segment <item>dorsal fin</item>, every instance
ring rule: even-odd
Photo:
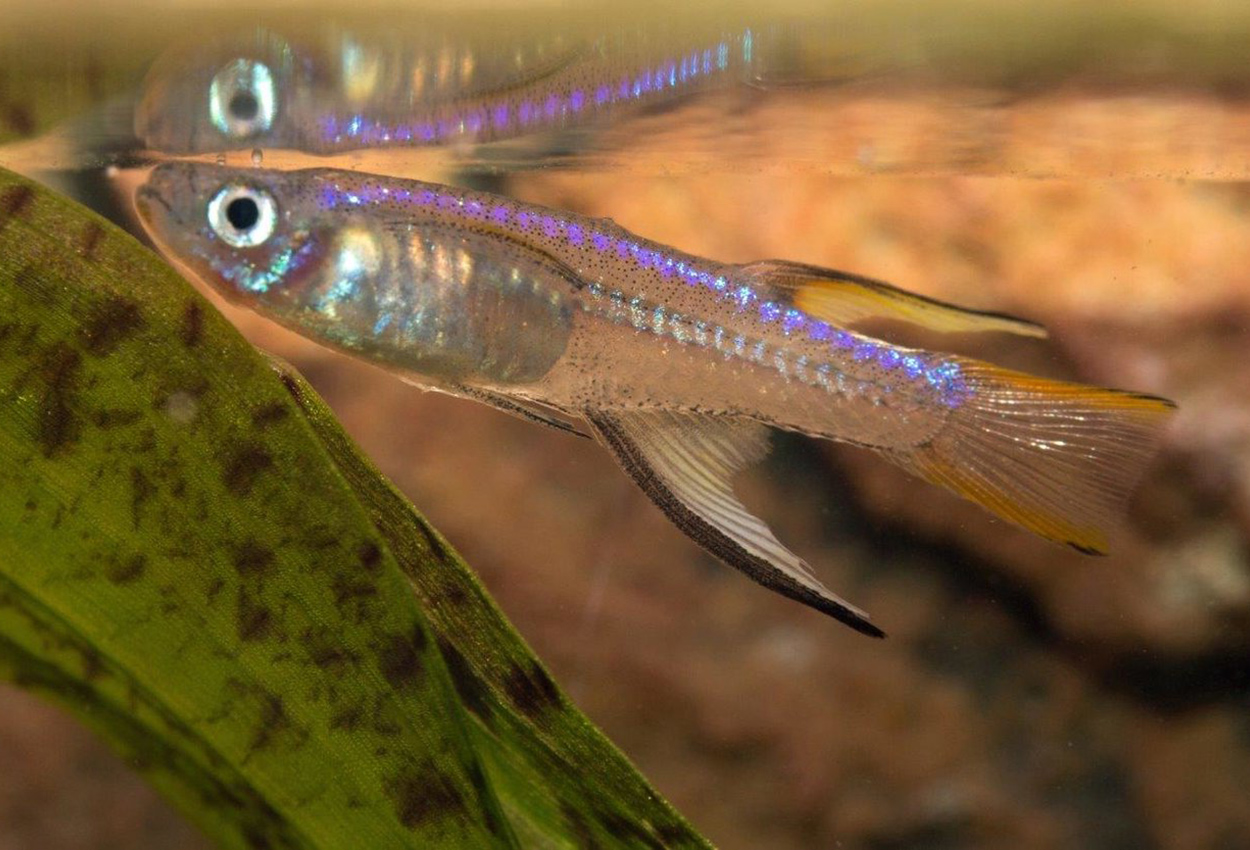
[[[795,307],[812,317],[840,327],[846,327],[871,318],[894,319],[943,333],[1002,332],[1040,338],[1048,336],[1045,328],[1035,323],[998,313],[970,310],[906,291],[880,281],[819,267],[779,260],[766,260],[739,266],[742,272],[782,295]]]

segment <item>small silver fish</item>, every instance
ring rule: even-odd
[[[1042,337],[1041,327],[1018,319],[954,307],[854,275],[779,260],[730,265],[699,258],[638,237],[611,223],[451,187],[331,170],[280,172],[174,162],[156,168],[136,197],[140,218],[163,253],[221,293],[313,339],[389,368],[412,383],[484,402],[532,420],[575,432],[581,422],[677,526],[715,555],[762,584],[873,636],[883,635],[866,614],[834,594],[733,496],[731,478],[766,454],[772,427],[859,445],[1048,539],[1091,553],[1106,551],[1105,532],[1153,454],[1173,403],[1160,398],[1034,377],[954,354],[903,347],[855,331],[866,319],[895,319],[943,332],[1000,331]]]
[[[245,36],[178,47],[151,68],[135,116],[135,133],[149,149],[173,155],[271,147],[322,155],[362,149],[486,142],[579,125],[626,107],[663,103],[683,95],[757,80],[756,35],[751,30],[686,36],[644,31],[580,39],[538,32],[503,43],[466,39],[447,32],[395,30],[361,34],[328,27],[315,36],[296,42],[260,28]]]

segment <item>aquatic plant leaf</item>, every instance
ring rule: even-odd
[[[355,448],[308,386],[288,371],[278,375],[192,288],[141,246],[103,220],[17,176],[0,171],[0,675],[58,700],[99,732],[224,848],[707,846],[561,693],[458,558]]]

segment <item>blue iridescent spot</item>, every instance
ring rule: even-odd
[[[393,320],[393,314],[389,313],[383,313],[377,320],[373,328],[374,335],[380,335]]]
[[[583,91],[579,89],[574,91],[570,94],[569,101],[569,105],[572,110],[576,112],[581,110],[584,106],[585,96]]]
[[[596,104],[601,106],[605,104],[609,101],[611,95],[609,86],[605,85],[601,85],[596,91],[595,98]]]
[[[920,358],[914,355],[908,355],[903,357],[903,364],[905,373],[911,378],[915,378],[919,376],[924,369],[924,363]]]
[[[544,234],[551,238],[556,237],[559,228],[556,220],[550,216],[544,216],[541,220],[541,228]]]
[[[554,94],[550,94],[546,100],[545,105],[545,112],[548,118],[554,118],[559,111],[560,103],[560,98]]]
[[[841,330],[836,330],[832,336],[832,343],[835,348],[852,348],[855,344],[854,336],[849,332]]]
[[[807,318],[802,312],[794,308],[790,308],[785,311],[783,326],[783,331],[788,334],[800,329],[806,324]]]
[[[494,221],[500,224],[505,224],[508,220],[509,215],[507,207],[501,204],[494,207],[491,214]]]
[[[470,200],[464,204],[466,214],[471,217],[480,217],[483,213],[483,206],[480,201],[474,200]]]
[[[422,125],[418,128],[418,134],[423,141],[433,141],[435,137],[435,127],[431,124],[427,123]]]
[[[572,245],[579,246],[583,243],[584,239],[582,230],[577,224],[568,224],[566,231],[568,240]]]
[[[809,325],[808,332],[811,339],[815,341],[825,341],[829,340],[832,334],[833,330],[832,326],[825,322],[821,321],[814,321]]]
[[[759,311],[761,319],[766,323],[770,323],[776,320],[780,316],[781,312],[780,306],[773,302],[766,302],[760,306]]]
[[[506,128],[509,118],[509,109],[507,104],[501,104],[496,106],[493,112],[493,120],[495,128]]]
[[[735,303],[742,309],[746,309],[757,296],[748,286],[743,285],[732,293],[732,297]],[[716,279],[719,282],[721,278]]]
[[[878,351],[877,358],[878,362],[884,367],[888,369],[893,369],[899,365],[901,357],[895,349],[888,347],[883,347]]]
[[[323,209],[330,209],[337,205],[338,193],[334,187],[326,185],[322,187],[318,194],[318,200],[319,206]]]
[[[483,119],[481,113],[475,111],[469,114],[464,123],[469,133],[474,134],[478,133],[481,129],[483,124]]]
[[[516,216],[516,222],[518,226],[523,229],[528,228],[532,220],[533,216],[529,213],[525,211],[521,211]]]
[[[353,137],[358,136],[361,132],[363,124],[363,120],[361,116],[357,115],[352,117],[349,121],[347,128],[347,134]]]
[[[396,129],[395,135],[398,140],[406,142],[411,140],[413,136],[413,133],[410,127],[406,125],[403,125]]]
[[[594,248],[600,251],[605,251],[610,247],[611,241],[610,237],[600,232],[595,232],[591,238],[592,244]]]
[[[868,343],[861,343],[854,348],[853,352],[853,356],[856,361],[861,361],[869,359],[873,357],[876,351],[876,346]]]
[[[623,259],[628,255],[630,246],[628,241],[623,239],[617,239],[616,242],[615,247],[617,255]]]

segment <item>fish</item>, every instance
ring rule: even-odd
[[[381,366],[413,384],[490,405],[523,418],[597,440],[674,525],[716,557],[763,585],[871,636],[885,635],[868,614],[834,593],[733,494],[733,477],[764,458],[775,430],[857,445],[1048,540],[1094,555],[1107,552],[1107,534],[1155,453],[1175,404],[1160,397],[1039,377],[950,352],[907,347],[864,332],[863,325],[889,319],[940,333],[999,332],[1037,338],[1046,330],[1024,319],[950,305],[871,278],[784,260],[728,264],[701,258],[634,235],[607,219],[581,216],[486,193],[424,182],[327,169],[277,171],[173,161],[156,167],[134,196],[139,219],[158,249],[192,278],[310,339]]]
[[[286,36],[262,27],[224,38],[209,38],[170,49],[148,71],[134,115],[134,134],[150,150],[174,156],[268,147],[325,156],[359,150],[484,143],[577,126],[629,109],[667,103],[693,93],[758,82],[766,71],[757,55],[759,36],[751,28],[674,35],[657,31],[632,29],[610,34],[523,33],[501,43],[480,35],[475,39],[436,28],[356,31],[326,26],[314,35]]]

